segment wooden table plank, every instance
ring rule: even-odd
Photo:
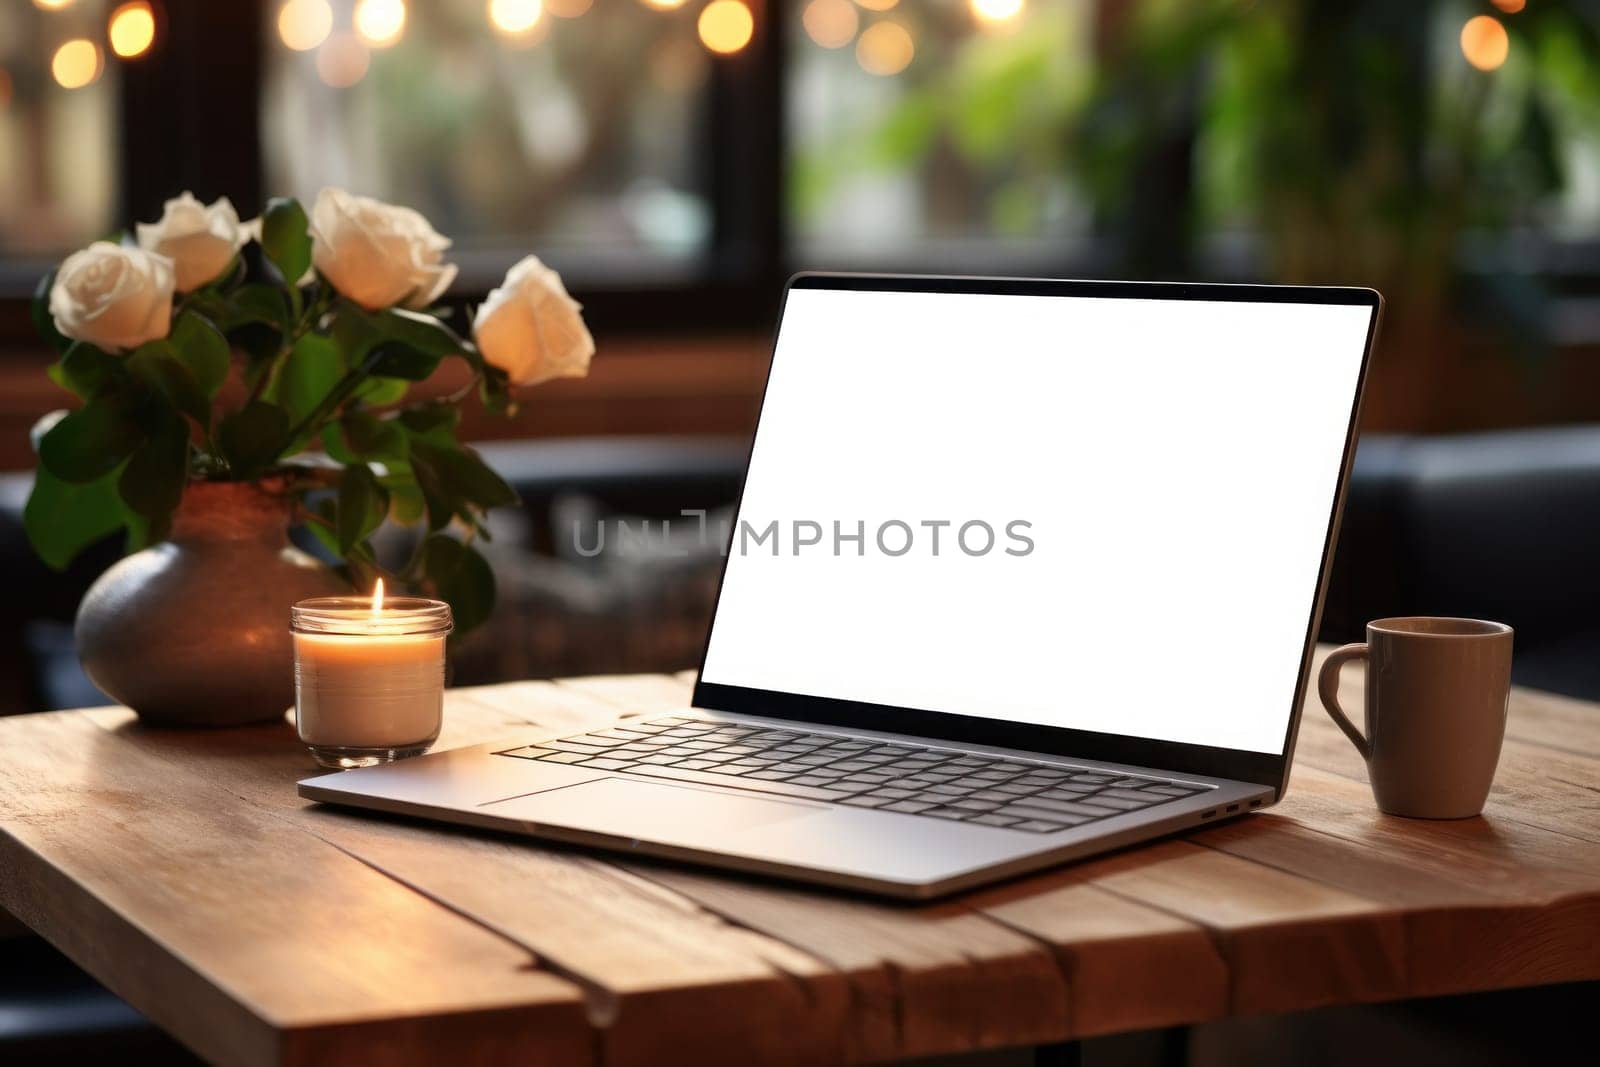
[[[974,894],[969,903],[992,919],[1039,941],[1055,956],[1067,980],[1069,995],[1069,1031],[1079,1037],[1188,1024],[1220,1018],[1228,1013],[1228,966],[1211,931],[1178,915],[1123,896],[1094,883],[1095,872],[1078,864],[1065,869]]]
[[[851,1060],[891,1058],[1057,1040],[1068,1034],[1069,998],[1058,960],[1035,939],[958,905],[929,908],[888,907],[838,895],[802,891],[653,864],[630,865],[630,869],[737,923],[758,930],[828,962],[851,977],[857,1015],[848,1050]],[[620,711],[675,710],[687,704],[693,675],[673,676],[592,677],[561,682],[607,702]]]
[[[717,914],[798,947],[848,974],[852,982],[856,1017],[846,1050],[850,1061],[879,1060],[1060,1040],[1069,1033],[1067,983],[1055,958],[1038,943],[957,903],[922,907],[890,906],[830,893],[805,891],[651,864],[631,867],[638,873],[671,888]]]
[[[901,905],[308,805],[292,792],[311,765],[286,725],[216,733],[144,730],[118,708],[0,722],[0,899],[204,1055],[229,1063],[324,1062],[352,1055],[399,1063],[424,1059],[658,1062],[667,1052],[703,1063],[828,1063],[936,1054],[1335,1003],[1600,976],[1600,852],[1593,776],[1600,768],[1600,707],[1516,691],[1502,771],[1485,818],[1441,823],[1394,819],[1375,812],[1359,758],[1316,707],[1308,709],[1291,790],[1283,805],[1247,819],[925,906]],[[452,690],[441,747],[588,729],[621,716],[684,708],[693,672]],[[1346,671],[1347,699],[1359,703],[1359,672]]]
[[[231,794],[294,824],[386,876],[526,950],[530,961],[581,989],[588,1021],[601,1029],[597,1049],[608,1063],[653,1063],[664,1046],[689,1060],[714,1062],[734,1048],[772,1062],[837,1059],[846,998],[844,977],[789,946],[724,923],[585,853],[547,849],[501,836],[372,817],[308,804],[283,787],[315,770],[284,726],[229,731],[226,735],[144,729],[122,708],[93,713],[102,727],[155,758],[217,776],[227,775]],[[470,689],[451,691],[447,717],[451,736],[467,744],[519,730],[522,741],[544,732],[544,701],[550,700],[555,732],[588,727],[617,718],[616,709],[541,682],[518,686],[515,699]],[[689,1010],[712,994],[720,1005],[716,1013]]]
[[[362,1026],[358,1036],[331,1024],[406,1016],[429,1037],[446,1041],[465,1025],[491,1035],[515,1027],[544,1053],[581,1063],[590,1051],[581,992],[572,983],[532,968],[527,953],[405,888],[352,857],[245,803],[225,786],[109,734],[80,712],[7,719],[0,751],[0,809],[6,813],[0,840],[0,891],[9,909],[122,996],[204,1056],[231,1063],[296,1062],[305,1039],[321,1050],[381,1059],[404,1052],[400,1033]]]
[[[1178,854],[1158,848],[1128,854],[1137,860],[1115,859],[1123,868],[1090,880],[1159,917],[1163,911],[1190,920],[1195,933],[1217,942],[1228,957],[1231,984],[1221,1002],[1234,1011],[1284,1010],[1346,1000],[1394,998],[1403,992],[1401,925],[1384,906],[1241,859],[1194,849]],[[743,887],[727,893],[726,881],[680,875],[672,883],[718,909],[738,909],[741,922],[762,922],[765,930],[839,961],[842,941],[864,961],[869,953],[904,976],[928,969],[927,959],[903,958],[903,938],[865,939],[870,925],[853,916],[830,937],[820,931],[827,918],[798,902],[792,891],[768,900],[756,916],[747,913],[761,891]],[[639,680],[585,679],[585,691],[627,709],[643,686]],[[1188,1021],[1212,1016],[1218,992],[1207,989],[1198,1003],[1171,1010]],[[1193,913],[1196,902],[1237,901],[1238,914]],[[670,686],[649,686],[650,700],[670,701],[674,695]],[[1287,984],[1281,975],[1286,961],[1304,979],[1300,985]],[[906,1055],[925,1051],[912,1035],[903,1035]],[[1178,898],[1168,891],[1169,867],[1177,867]],[[1170,920],[1158,917],[1153,931],[1171,937]],[[1079,1028],[1108,1026],[1091,1015],[1076,1022]],[[932,1015],[944,1027],[960,1021],[944,1011]],[[1284,908],[1310,922],[1298,925],[1283,920]],[[1053,958],[1063,947],[1046,938]],[[688,681],[676,678],[681,699]],[[1017,993],[1008,993],[1004,1002],[1015,1005]],[[1023,882],[1031,894],[1039,879]]]
[[[1077,881],[1171,915],[1207,938],[1223,958],[1228,980],[1223,1011],[1234,1013],[1292,1010],[1339,1002],[1391,999],[1413,991],[1412,974],[1423,975],[1402,908],[1446,904],[1456,908],[1414,932],[1453,950],[1451,962],[1439,968],[1461,990],[1492,987],[1504,952],[1485,945],[1463,956],[1459,929],[1494,913],[1510,941],[1527,932],[1541,907],[1573,887],[1600,888],[1600,872],[1585,870],[1570,878],[1554,860],[1567,849],[1560,839],[1537,828],[1509,823],[1485,844],[1474,831],[1483,820],[1454,825],[1391,819],[1376,812],[1365,786],[1333,788],[1311,763],[1302,761],[1286,803],[1266,814],[1195,836],[1191,845],[1155,846],[1078,867]],[[1339,762],[1345,772],[1364,771],[1352,746],[1327,723],[1319,707],[1310,707],[1302,730],[1308,754]],[[639,680],[585,679],[583,690],[626,710],[642,690],[652,701],[671,702],[673,688]],[[1172,1018],[1192,1021],[1213,1016],[1215,1008],[1202,1003],[1172,1009]],[[1418,863],[1409,846],[1434,839],[1439,864]],[[1543,972],[1588,976],[1585,960],[1555,962]],[[1024,901],[1043,891],[1048,875],[1024,880],[1014,894]],[[1091,1010],[1074,1019],[1074,1032],[1105,1032]],[[1505,798],[1514,797],[1524,769],[1515,765],[1503,778]],[[1360,672],[1346,671],[1344,699],[1359,701]],[[1379,844],[1370,838],[1373,820],[1395,836]],[[1486,877],[1463,878],[1463,867],[1486,863]],[[1543,893],[1531,917],[1523,914],[1528,893]],[[1580,907],[1564,929],[1580,931],[1585,917]],[[693,674],[674,675],[685,699]],[[1517,877],[1537,857],[1543,857],[1530,878]],[[775,935],[794,937],[793,928],[772,926]],[[1126,952],[1126,945],[1114,941],[1105,948]]]

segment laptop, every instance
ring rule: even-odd
[[[721,539],[726,560],[697,683],[686,706],[565,737],[530,735],[300,782],[306,798],[919,900],[1258,811],[1283,796],[1354,440],[1361,391],[1382,300],[1368,289],[804,274],[789,282],[743,488]]]

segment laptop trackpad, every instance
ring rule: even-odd
[[[663,842],[700,845],[724,843],[729,833],[829,813],[827,806],[704,790],[689,786],[649,783],[630,779],[610,778],[485,804],[484,812],[529,822]]]

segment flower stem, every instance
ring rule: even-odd
[[[292,427],[287,439],[286,453],[291,454],[305,443],[326,418],[340,408],[369,376],[372,360],[370,356],[356,366],[347,371],[315,408]]]

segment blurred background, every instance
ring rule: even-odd
[[[600,348],[591,378],[542,386],[514,421],[471,416],[470,429],[525,497],[497,544],[502,610],[460,656],[458,680],[694,666],[715,582],[715,551],[617,548],[592,558],[573,550],[578,525],[670,522],[687,507],[715,514],[732,498],[753,424],[781,282],[794,269],[900,270],[1089,277],[1351,283],[1378,287],[1389,301],[1363,422],[1363,444],[1323,636],[1352,637],[1366,618],[1405,610],[1495,616],[1519,626],[1520,681],[1600,696],[1600,628],[1587,620],[1600,591],[1592,550],[1600,529],[1600,391],[1600,4],[1592,0],[205,0],[9,0],[0,7],[0,469],[27,471],[29,426],[61,401],[28,321],[27,299],[50,264],[86,241],[160,214],[162,200],[185,188],[254,216],[268,195],[311,196],[330,183],[418,208],[455,241],[459,302],[471,305],[529,248],[561,271],[586,309]],[[29,483],[21,472],[0,483],[0,556],[16,590],[0,642],[17,660],[0,707],[10,711],[84,701],[67,629],[78,594],[115,547],[57,577],[32,560],[14,520]]]

